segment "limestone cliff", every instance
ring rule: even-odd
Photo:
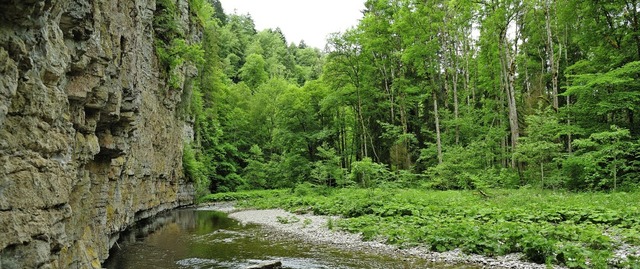
[[[156,5],[155,0],[0,0],[0,268],[99,268],[120,233],[137,220],[151,216],[160,211],[192,203],[193,188],[184,178],[182,168],[183,123],[176,115],[179,94],[166,86],[155,54],[153,18]],[[184,0],[181,10],[188,23],[188,7]]]

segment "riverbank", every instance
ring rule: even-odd
[[[201,210],[213,210],[228,213],[230,217],[244,224],[252,223],[262,225],[273,231],[274,236],[290,236],[315,244],[329,244],[337,248],[348,250],[357,250],[403,257],[417,257],[437,263],[475,265],[481,268],[544,269],[545,265],[531,263],[522,261],[522,254],[511,254],[495,258],[478,255],[468,255],[459,250],[443,252],[432,252],[427,249],[417,247],[401,249],[395,246],[378,241],[364,241],[362,235],[349,233],[334,228],[335,223],[341,218],[336,216],[325,216],[309,214],[294,214],[281,209],[237,209],[232,202],[222,202],[207,205],[199,208]],[[553,268],[565,268],[559,266]]]
[[[530,189],[510,190],[493,189],[480,193],[476,191],[441,191],[417,189],[370,189],[348,188],[338,189],[302,186],[292,189],[213,194],[201,200],[211,202],[236,201],[239,208],[266,209],[280,209],[301,214],[312,213],[319,216],[340,216],[326,225],[351,234],[358,234],[365,242],[378,241],[399,248],[393,252],[415,252],[430,259],[448,261],[450,256],[463,256],[452,261],[468,261],[478,264],[486,264],[486,257],[500,257],[508,262],[525,262],[529,265],[551,264],[571,268],[638,268],[640,264],[640,208],[636,205],[640,197],[640,192],[620,193],[574,193],[534,190]],[[280,215],[280,221],[275,216],[276,225],[298,223]],[[506,265],[511,268],[531,268]]]

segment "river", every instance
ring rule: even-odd
[[[284,268],[397,268],[474,268],[467,266],[457,266],[434,264],[422,259],[374,253],[357,250],[347,251],[323,244],[313,244],[290,237],[276,236],[269,230],[257,225],[243,225],[236,221],[227,217],[227,213],[187,209],[181,209],[164,213],[140,223],[124,234],[111,251],[110,257],[102,266],[108,269],[130,269],[147,268],[186,269],[243,268],[263,262],[277,260],[281,261]]]

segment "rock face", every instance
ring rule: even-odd
[[[184,124],[176,114],[178,102],[175,91],[166,86],[155,54],[153,20],[156,0],[0,0],[0,268],[99,268],[121,232],[135,222],[164,210],[193,203],[193,186],[184,179],[182,168],[182,148],[184,137]]]

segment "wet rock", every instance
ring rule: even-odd
[[[279,261],[269,261],[263,263],[246,267],[246,269],[277,269],[282,268],[282,263]]]

